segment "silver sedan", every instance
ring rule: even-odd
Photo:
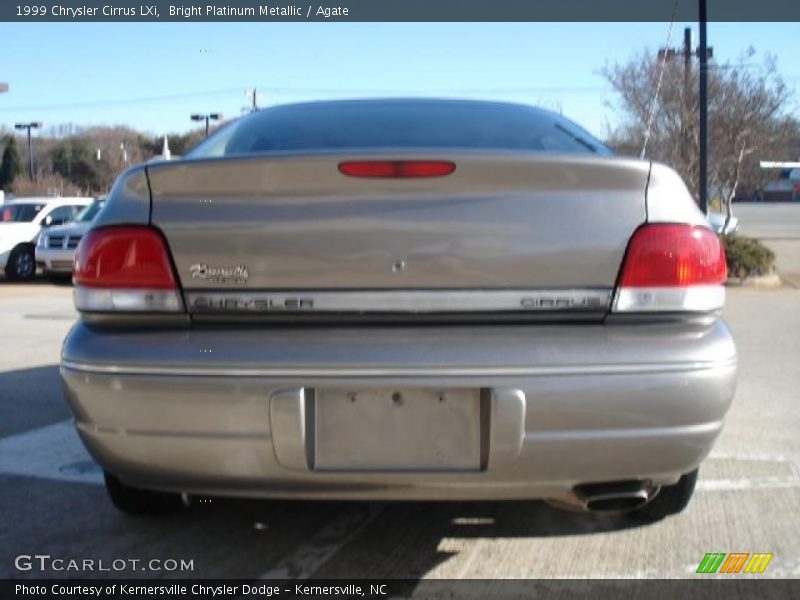
[[[80,436],[105,471],[108,493],[119,508],[136,513],[177,509],[195,494],[284,498],[397,499],[542,499],[587,511],[634,511],[638,518],[659,518],[680,511],[690,499],[700,464],[718,436],[734,393],[737,358],[732,336],[720,316],[724,301],[725,259],[722,247],[678,175],[667,166],[615,156],[585,130],[558,115],[532,107],[484,102],[403,99],[309,103],[271,108],[243,117],[217,132],[182,160],[136,166],[122,175],[77,251],[75,303],[82,316],[63,345],[61,372]]]

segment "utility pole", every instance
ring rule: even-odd
[[[684,43],[683,47],[684,65],[684,101],[688,106],[688,99],[690,94],[691,86],[692,35],[691,28],[686,27],[684,31]]]
[[[705,117],[707,106],[707,101],[705,97],[707,86],[704,82],[707,75],[707,60],[713,56],[713,48],[707,47],[705,40],[705,25],[701,22],[700,33],[700,46],[694,51],[692,47],[692,37],[690,28],[685,28],[683,48],[670,48],[664,47],[658,50],[658,57],[665,60],[669,60],[679,57],[683,57],[684,65],[683,112],[681,121],[682,137],[683,142],[682,157],[687,165],[693,143],[691,120],[692,74],[692,58],[697,57],[700,63],[700,96],[699,100],[700,108],[699,156],[699,167],[701,183],[699,189],[698,205],[705,213],[707,202],[707,187],[704,183],[705,179],[706,165],[704,161],[706,150]],[[705,0],[700,0],[701,4],[705,6]]]
[[[9,88],[8,84],[4,82],[0,82],[0,93],[4,93],[8,92]],[[5,198],[4,191],[0,189],[0,204],[3,204],[5,202]]]
[[[707,128],[707,119],[708,87],[707,82],[709,50],[707,46],[707,11],[706,0],[699,0],[699,39],[700,45],[699,50],[700,66],[699,89],[699,182],[699,207],[703,214],[707,214],[708,203],[707,168],[708,151]]]
[[[663,47],[658,50],[658,59],[670,60],[677,57],[682,56],[684,60],[684,100],[688,100],[691,90],[691,73],[692,59],[695,55],[699,56],[699,49],[696,53],[692,48],[692,37],[690,28],[685,28],[684,33],[684,42],[682,48],[673,48]]]
[[[34,181],[34,170],[32,150],[31,129],[37,129],[42,127],[42,122],[30,122],[28,123],[16,123],[14,128],[19,130],[23,129],[27,129],[27,136],[29,159],[29,176],[31,181]]]
[[[684,63],[684,85],[682,101],[681,130],[681,138],[682,142],[681,155],[685,164],[688,164],[692,142],[690,119],[691,80],[692,60],[694,53],[692,47],[692,37],[690,28],[685,28],[684,33],[684,42],[682,48],[661,48],[658,53],[659,59],[670,60],[682,56]]]
[[[692,69],[692,34],[691,29],[687,27],[684,32],[684,44],[683,48],[684,64],[684,81],[682,129],[683,151],[685,164],[688,164],[691,154],[691,148],[693,144],[693,133],[691,109],[692,83],[691,73]]]
[[[250,105],[249,112],[255,112],[259,110],[257,105],[261,95],[255,87],[251,90],[245,90],[245,97],[247,101]],[[242,110],[243,112],[249,109],[245,106]]]

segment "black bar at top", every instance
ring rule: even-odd
[[[675,0],[349,0],[306,2],[288,0],[275,2],[252,0],[202,0],[195,2],[170,0],[22,0],[3,0],[0,4],[0,21],[33,23],[41,22],[272,22],[336,21],[341,22],[526,22],[555,21],[590,22],[662,22],[670,20]],[[708,22],[777,22],[800,21],[800,0],[708,0]],[[678,0],[676,20],[680,22],[696,22],[698,18],[698,0]],[[196,7],[191,13],[170,11],[170,6],[184,9]]]

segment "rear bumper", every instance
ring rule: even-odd
[[[718,434],[735,389],[736,359],[733,341],[723,321],[706,326],[620,325],[261,329],[109,330],[77,323],[64,343],[61,373],[82,440],[99,463],[131,485],[159,489],[244,496],[371,499],[451,499],[548,498],[570,501],[572,487],[581,483],[647,478],[657,484],[670,484],[703,461]],[[362,470],[324,471],[315,466],[315,390],[396,390],[481,389],[481,467],[474,470],[366,471]],[[424,442],[411,431],[407,444]]]
[[[46,272],[55,273],[71,273],[74,262],[75,249],[59,249],[37,248],[35,254],[37,266]]]

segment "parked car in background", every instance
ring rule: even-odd
[[[678,174],[662,164],[617,157],[581,127],[550,111],[506,103],[406,99],[323,102],[275,107],[250,114],[213,134],[181,160],[132,167],[117,180],[104,209],[81,240],[76,256],[74,301],[81,316],[63,344],[60,372],[81,438],[104,471],[108,494],[119,509],[136,513],[179,508],[192,494],[294,498],[382,500],[544,499],[588,511],[638,511],[638,518],[658,518],[681,511],[692,496],[699,467],[720,433],[734,392],[737,363],[734,341],[721,316],[725,295],[725,252]]]
[[[73,267],[75,251],[82,236],[90,227],[92,222],[102,209],[105,203],[105,198],[97,200],[80,210],[72,222],[64,225],[50,227],[40,235],[36,247],[35,254],[37,267],[41,269],[46,276],[60,276],[71,275]]]
[[[6,277],[12,280],[25,280],[33,278],[36,272],[35,249],[40,234],[51,227],[71,222],[81,210],[93,202],[93,198],[67,198],[33,197],[31,198],[19,198],[0,206],[0,266],[4,269]]]

